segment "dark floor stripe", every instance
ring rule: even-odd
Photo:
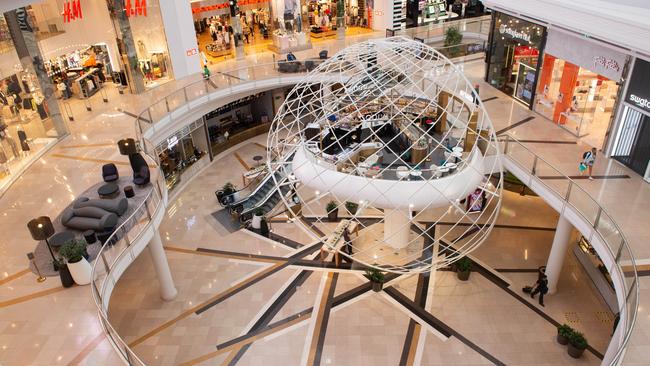
[[[515,123],[496,132],[496,135],[500,135],[523,124],[535,119],[535,117],[533,116],[529,116]]]
[[[490,97],[482,100],[483,104],[484,103],[494,100],[498,99],[498,97],[496,96],[492,96],[494,97]]]
[[[495,271],[502,273],[538,273],[539,269],[535,268],[497,268],[499,269],[495,269]]]
[[[318,339],[317,342],[313,366],[320,366],[322,356],[322,352],[326,335],[334,295],[338,278],[338,273],[334,272],[336,273],[332,273],[332,281],[328,293],[326,294],[327,298],[325,303],[325,307],[322,311],[323,313],[323,317],[320,325],[320,329],[316,330]]]
[[[207,83],[215,89],[218,89],[218,87],[214,81],[210,79],[209,80],[208,78]]]
[[[134,118],[139,119],[148,123],[150,123],[152,122],[148,119],[137,115],[128,111],[118,108],[118,111]]]
[[[593,179],[601,180],[612,179],[628,179],[631,177],[628,175],[592,175]],[[564,176],[537,176],[537,178],[547,180],[564,180],[568,178]],[[578,175],[574,176],[570,176],[568,177],[574,180],[586,180],[590,178],[586,175]]]
[[[299,217],[299,218],[302,222],[308,226],[313,230],[319,235],[322,237],[326,236],[326,234],[322,231],[313,223],[307,220],[302,216]]]
[[[251,331],[258,331],[269,325],[271,321],[280,311],[297,291],[298,287],[302,286],[313,272],[309,271],[301,271],[298,275],[285,289],[261,316],[251,329]],[[228,366],[232,366],[236,364],[251,346],[251,344],[247,344],[242,347],[232,359]]]
[[[275,267],[262,275],[255,278],[225,295],[210,302],[199,309],[194,314],[199,315],[204,312],[242,291],[263,280],[292,264],[295,260],[300,259],[309,254],[314,252],[322,246],[322,243],[317,243],[303,248],[293,255],[288,258],[291,260],[279,265],[275,265]]]
[[[516,141],[526,143],[530,143],[551,144],[568,144],[575,145],[578,143],[575,141],[571,141],[551,140],[541,140],[525,139],[521,139]]]
[[[504,363],[480,347],[466,338],[430,313],[419,307],[412,301],[399,291],[392,287],[387,287],[384,291],[403,306],[412,312],[432,326],[442,334],[448,337],[454,336],[459,340],[496,365],[505,366],[505,363]]]
[[[302,317],[308,317],[313,311],[313,306],[297,313],[268,325],[256,331],[249,332],[246,334],[222,343],[216,346],[217,349],[222,349],[245,340],[253,337],[267,330],[272,329]],[[372,286],[369,282],[366,282],[334,297],[332,301],[332,309],[342,305],[353,299],[366,293],[371,290]],[[390,273],[386,275],[386,282],[391,281],[398,277],[398,275]]]
[[[508,229],[528,230],[551,231],[555,231],[555,228],[547,227],[524,226],[518,225],[495,224],[493,228]],[[471,226],[476,225],[483,228],[486,224],[461,223],[447,222],[438,222],[437,225],[452,226]],[[429,222],[423,221],[419,223],[431,223]]]
[[[508,288],[510,284],[500,277],[493,273],[485,267],[478,263],[473,262],[472,271],[477,272],[481,274],[492,282],[503,288]],[[450,244],[444,240],[440,240],[441,246],[441,251],[445,252],[449,254],[455,254],[459,252]]]
[[[202,248],[200,247],[195,249],[197,252],[212,253],[220,255],[237,257],[244,260],[249,259],[273,260],[278,261],[288,261],[288,259],[283,257],[275,256],[261,255],[248,253],[244,253],[228,251],[206,248]]]
[[[272,232],[270,233],[269,234],[269,238],[284,245],[291,247],[295,249],[305,246],[301,243],[297,242],[293,240],[277,234],[273,232]]]
[[[233,78],[240,80],[246,80],[237,76],[226,73],[220,72],[215,72],[218,74]]]

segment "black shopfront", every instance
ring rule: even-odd
[[[628,85],[617,129],[611,156],[644,177],[648,181],[650,181],[650,169],[649,165],[650,159],[650,62],[640,59],[636,59]]]
[[[537,24],[499,12],[493,12],[492,19],[492,27],[490,31],[488,51],[486,55],[486,70],[485,81],[529,107],[531,106],[534,97],[543,47],[546,36],[546,28]]]

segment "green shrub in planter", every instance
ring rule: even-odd
[[[557,327],[557,341],[558,343],[563,345],[567,345],[571,336],[574,332],[574,329],[566,324],[564,324]]]
[[[357,211],[358,207],[358,205],[357,203],[349,202],[349,201],[345,203],[346,210],[351,214],[349,215],[355,215]]]
[[[472,267],[472,260],[466,257],[461,257],[456,263],[455,262],[458,279],[462,281],[467,281],[469,278]]]
[[[368,279],[369,279],[372,284],[372,287],[373,291],[378,292],[382,290],[383,284],[385,281],[385,277],[384,273],[377,269],[373,268],[368,268],[370,269],[366,269],[364,276]]]
[[[230,182],[228,182],[224,184],[223,188],[222,188],[225,195],[228,195],[233,193],[236,191],[236,187]]]
[[[67,263],[76,263],[82,260],[86,251],[86,245],[85,241],[81,240],[73,239],[64,244],[59,250],[59,255],[66,259]]]
[[[258,207],[254,210],[254,214],[257,216],[263,216],[264,214],[264,212],[262,208]]]
[[[584,352],[588,345],[587,340],[581,332],[574,331],[569,338],[568,353],[571,357],[576,358],[580,358]]]
[[[329,201],[326,206],[327,215],[328,217],[328,221],[333,222],[337,221],[338,219],[338,206],[336,202],[334,201]]]

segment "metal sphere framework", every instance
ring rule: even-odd
[[[393,273],[418,273],[448,265],[470,252],[483,242],[491,230],[498,215],[502,194],[502,173],[499,157],[499,147],[493,127],[476,92],[460,69],[434,49],[422,43],[398,37],[353,44],[322,63],[292,89],[276,116],[269,134],[267,163],[286,208],[302,214],[295,222],[316,240],[323,241],[323,249],[346,257],[355,266],[373,267]]]

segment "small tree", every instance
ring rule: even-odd
[[[450,27],[445,31],[445,35],[444,46],[448,48],[448,52],[450,57],[455,57],[461,51],[459,46],[463,39],[463,34],[459,31],[457,27]]]

